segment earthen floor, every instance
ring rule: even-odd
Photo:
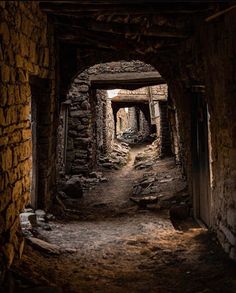
[[[112,171],[107,174],[109,181],[98,186],[94,189],[80,202],[72,202],[72,206],[79,211],[78,219],[55,221],[51,222],[52,231],[42,231],[42,235],[47,241],[60,246],[62,251],[59,255],[50,255],[40,252],[27,244],[21,263],[15,265],[14,270],[23,277],[31,279],[33,286],[56,286],[64,292],[105,292],[156,292],[160,293],[177,292],[181,293],[188,292],[204,293],[213,292],[236,292],[236,271],[235,264],[231,263],[218,245],[215,236],[197,225],[190,219],[181,226],[182,230],[175,230],[169,218],[168,211],[140,209],[128,200],[132,191],[133,181],[139,178],[145,171],[133,169],[134,157],[140,149],[132,149],[129,164],[118,171]],[[164,163],[159,172],[166,172]],[[37,292],[30,288],[23,292]]]

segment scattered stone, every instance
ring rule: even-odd
[[[35,211],[31,208],[25,208],[23,212],[24,213],[33,213]]]
[[[137,131],[131,128],[129,128],[117,136],[118,141],[125,143],[129,145],[153,141],[153,138],[150,136],[152,135],[147,135],[147,133],[141,131]]]
[[[29,224],[30,226],[29,217],[29,216],[34,215],[36,215],[32,212],[23,212],[25,213],[21,213],[20,216],[21,225],[22,225],[26,224],[25,225]]]
[[[94,178],[98,178],[98,179],[102,177],[102,173],[100,172],[94,172],[96,171],[92,172],[89,174],[89,177]]]
[[[134,165],[135,169],[141,170],[144,169],[149,169],[156,164],[157,161],[159,157],[160,152],[159,149],[159,140],[155,140],[151,145],[146,148],[144,152],[138,154],[135,159]]]
[[[38,210],[35,211],[35,213],[37,217],[37,218],[42,219],[44,219],[45,215],[46,217],[46,212],[43,210],[38,209]]]
[[[113,170],[111,169],[117,170],[121,168],[122,166],[126,165],[128,161],[130,148],[129,148],[127,144],[118,144],[114,143],[111,152],[107,155],[105,156],[101,155],[98,160],[98,164],[104,168]]]
[[[130,197],[130,200],[134,202],[139,206],[145,208],[146,208],[148,204],[157,204],[158,202],[158,197],[156,196],[148,196],[139,198],[135,197]]]
[[[37,218],[36,214],[31,214],[31,216],[30,214],[28,218],[31,225],[33,229],[34,228],[38,226]]]
[[[45,219],[48,221],[55,220],[55,216],[52,214],[48,213],[45,215]]]
[[[143,207],[147,207],[149,205],[148,200],[152,199],[158,203],[158,207],[162,209],[168,209],[172,207],[180,206],[182,208],[176,208],[176,215],[178,218],[178,213],[180,213],[179,217],[186,217],[186,215],[190,215],[190,208],[192,204],[190,200],[190,197],[186,187],[187,187],[186,182],[182,176],[181,171],[175,164],[173,158],[163,160],[157,158],[151,162],[153,172],[145,172],[142,178],[135,182],[133,189],[133,195],[131,198],[132,201]],[[148,159],[152,156],[154,148],[152,147],[157,143],[154,143],[151,147],[147,148],[144,152],[138,154],[138,160],[135,159],[135,168],[143,168],[148,165],[147,157]],[[166,173],[160,172],[162,166],[167,170]],[[186,206],[186,210],[185,212],[183,206]],[[173,210],[173,215],[175,214],[175,210]],[[147,151],[149,153],[147,156]]]
[[[60,254],[60,247],[54,244],[49,243],[40,239],[33,237],[31,237],[26,239],[29,244],[36,249],[43,252],[48,254],[52,254],[56,255]]]
[[[83,196],[83,193],[80,181],[78,177],[71,177],[64,185],[62,190],[66,193],[67,196],[74,198],[79,198]]]
[[[174,180],[174,178],[168,178],[170,179],[166,179],[160,180],[160,183],[165,183],[170,182]]]
[[[52,230],[51,226],[47,223],[43,223],[40,225],[40,229],[41,228],[46,231],[52,231]]]

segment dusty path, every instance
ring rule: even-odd
[[[143,173],[143,171],[134,170],[133,166],[134,160],[137,154],[145,149],[145,145],[141,146],[143,145],[134,147],[130,153],[128,164],[119,170],[108,171],[104,173],[109,182],[105,183],[102,183],[94,189],[87,192],[82,199],[72,200],[67,200],[67,206],[80,211],[80,218],[89,219],[93,219],[107,217],[112,217],[121,215],[126,212],[130,212],[135,208],[133,204],[128,200],[132,193],[133,182],[140,177]]]
[[[87,195],[83,201],[70,203],[80,211],[81,220],[66,221],[56,221],[51,223],[52,231],[40,231],[46,240],[61,247],[62,251],[59,255],[49,255],[35,250],[27,245],[21,264],[16,265],[15,269],[27,278],[31,277],[34,284],[54,285],[62,289],[64,293],[75,292],[108,292],[156,292],[160,293],[177,292],[181,293],[190,292],[202,293],[213,292],[236,292],[236,272],[235,265],[229,261],[217,244],[215,237],[203,229],[198,227],[190,220],[185,231],[176,231],[171,224],[167,211],[155,211],[138,209],[135,205],[128,200],[132,189],[132,181],[141,176],[143,171],[137,171],[133,169],[133,161],[138,149],[134,149],[128,165],[121,170],[106,174],[109,181],[98,186]],[[34,292],[32,288],[22,292]]]

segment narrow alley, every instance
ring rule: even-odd
[[[164,183],[163,192],[168,189],[170,184],[175,185],[176,191],[183,191],[178,189],[184,181],[171,158],[159,160],[146,170],[138,170],[134,168],[134,162],[136,155],[144,153],[145,145],[138,145],[131,149],[128,164],[119,170],[108,171],[104,174],[109,181],[99,184],[81,199],[65,201],[70,208],[76,209],[78,213],[66,220],[49,221],[51,231],[38,228],[37,237],[48,243],[49,247],[33,242],[27,245],[21,263],[15,266],[13,270],[18,276],[21,292],[36,292],[37,285],[44,290],[55,290],[50,292],[165,292],[236,292],[235,267],[221,250],[214,235],[194,222],[192,218],[181,220],[177,218],[177,230],[173,227],[168,209],[161,209],[157,203],[150,208],[141,208],[130,200],[134,183],[143,176],[144,172],[158,172],[161,178],[170,178],[170,167],[173,174],[178,175],[173,182]]]
[[[77,1],[37,0],[0,1],[0,293],[53,293],[122,292],[199,293],[236,293],[236,283],[236,86],[236,8],[235,1],[120,0],[81,0]]]

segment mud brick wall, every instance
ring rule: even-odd
[[[30,103],[31,98],[30,76],[34,76],[50,79],[52,89],[51,98],[50,113],[44,113],[50,120],[47,129],[50,132],[44,135],[49,137],[53,132],[55,119],[52,113],[55,111],[55,95],[53,90],[55,87],[54,69],[53,50],[53,32],[49,26],[45,15],[40,12],[38,4],[33,1],[0,1],[0,112],[0,224],[0,279],[3,277],[4,267],[11,265],[15,256],[20,256],[23,250],[24,244],[23,240],[19,232],[19,214],[25,205],[29,202],[31,179],[30,180],[32,147],[31,142],[30,113],[31,111]],[[53,165],[51,165],[47,177],[48,183],[45,189],[48,203],[52,194],[55,175]],[[55,155],[52,141],[47,155],[52,159]],[[50,30],[50,39],[48,34]]]

